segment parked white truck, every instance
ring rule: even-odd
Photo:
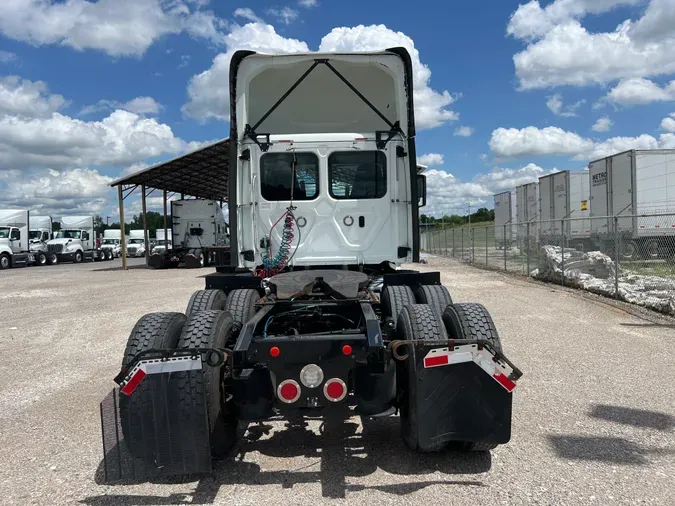
[[[615,227],[618,233],[619,249],[623,258],[629,259],[639,256],[650,258],[672,255],[675,251],[675,149],[663,150],[630,150],[589,163],[590,177],[591,221],[591,233],[593,241],[603,250],[613,251],[616,246]]]
[[[156,245],[152,249],[151,254],[157,254],[165,252],[168,249],[172,249],[172,232],[170,228],[166,230],[168,237],[168,241],[166,240],[165,233],[165,229],[156,229]]]
[[[495,235],[496,247],[499,249],[505,248],[510,249],[517,236],[517,224],[516,190],[494,194],[495,226]]]
[[[29,239],[29,212],[26,210],[0,210],[0,269],[7,269],[11,267],[27,266],[35,262],[35,257],[30,250]]]
[[[565,246],[575,248],[581,251],[587,251],[592,247],[590,225],[590,182],[588,170],[576,171],[567,170],[539,177],[539,229],[540,239],[543,243],[560,245],[564,240]]]
[[[188,267],[203,267],[214,263],[219,252],[229,256],[229,233],[222,209],[217,201],[197,199],[171,201],[172,228],[172,249],[154,252],[149,261],[150,266],[156,268],[162,268],[181,265]]]
[[[127,239],[126,256],[129,257],[144,257],[146,252],[145,245],[145,239],[143,230],[131,230],[129,233],[129,238]]]
[[[93,216],[64,216],[61,220],[61,229],[57,233],[55,238],[47,243],[49,260],[53,264],[59,263],[65,260],[69,260],[75,263],[79,263],[85,260],[103,260],[112,258],[110,251],[97,247],[94,226],[94,220]]]
[[[52,237],[52,218],[49,216],[42,216],[29,214],[29,248],[35,258],[35,264],[41,266],[49,264],[47,243]]]
[[[111,255],[111,258],[119,258],[121,255],[121,230],[117,229],[106,229],[103,234],[103,238],[101,242],[101,247],[105,252],[109,251]]]

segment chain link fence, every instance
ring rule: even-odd
[[[537,279],[579,288],[653,309],[671,315],[675,315],[675,214],[629,215],[622,215],[507,224],[498,226],[484,223],[458,227],[444,227],[439,224],[422,232],[421,241],[422,251],[429,254],[455,258],[474,265],[516,273]]]

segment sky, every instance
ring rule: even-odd
[[[228,136],[228,72],[230,56],[238,49],[272,52],[377,50],[395,46],[406,46],[413,58],[418,161],[428,166],[428,201],[423,213],[438,216],[493,206],[493,195],[557,170],[583,170],[591,160],[629,149],[675,148],[675,0],[564,0],[544,1],[476,0],[469,2],[374,0],[283,0],[279,1],[177,0],[3,0],[0,15],[0,208],[19,207],[53,215],[96,214],[118,218],[116,192],[108,186],[114,179]],[[125,205],[129,218],[141,208],[135,196]],[[161,198],[150,198],[149,209],[160,209]]]

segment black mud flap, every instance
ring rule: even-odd
[[[170,373],[150,374],[141,378],[141,384],[129,396],[116,387],[100,404],[103,450],[102,477],[106,483],[136,481],[145,481],[164,476],[191,475],[211,472],[211,456],[208,419],[204,391],[185,391],[195,384],[187,375],[203,373],[200,369]]]
[[[184,264],[185,268],[199,268],[201,267],[198,255],[196,255],[192,253],[188,253],[187,255],[186,253],[184,260]]]
[[[411,409],[417,409],[417,439],[421,449],[432,448],[442,443],[453,441],[504,444],[511,439],[512,393],[518,373],[513,376],[511,367],[503,361],[496,361],[492,353],[475,345],[442,347],[419,343],[409,350],[408,365],[414,367],[415,384],[409,390]]]
[[[166,260],[164,254],[151,254],[148,259],[148,264],[150,268],[155,269],[162,269],[166,268]]]

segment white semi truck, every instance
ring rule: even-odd
[[[168,242],[165,235],[165,229],[156,229],[156,245],[152,249],[151,254],[157,254],[165,252],[168,249],[172,249],[172,232],[170,228],[166,230],[168,237]]]
[[[64,216],[61,220],[61,229],[57,233],[55,238],[47,243],[48,253],[50,263],[54,264],[69,260],[75,263],[80,263],[86,260],[98,261],[99,260],[108,260],[112,258],[112,253],[108,250],[97,247],[93,216]]]
[[[590,162],[591,232],[594,242],[603,250],[613,251],[616,247],[615,228],[617,233],[621,256],[627,259],[638,257],[651,258],[672,255],[675,251],[675,149],[661,150],[631,150]]]
[[[541,241],[547,244],[563,244],[567,247],[575,248],[581,251],[588,251],[591,246],[590,215],[590,187],[589,174],[588,170],[576,171],[565,170],[544,176],[539,178],[539,232]]]
[[[33,264],[36,260],[34,254],[30,251],[29,220],[29,212],[26,210],[0,210],[0,269],[7,269],[11,267],[26,266]]]
[[[143,230],[130,230],[129,234],[129,238],[127,239],[126,254],[127,257],[144,257],[146,252],[145,245],[145,239]]]
[[[52,237],[52,218],[49,216],[42,216],[29,214],[29,247],[35,258],[35,264],[41,266],[49,264],[47,243]]]
[[[517,209],[516,205],[517,199],[515,190],[494,194],[495,226],[495,234],[496,246],[498,249],[505,248],[510,249],[517,236]]]
[[[171,249],[154,251],[149,262],[150,266],[156,268],[174,267],[181,265],[188,267],[203,267],[214,263],[219,252],[229,256],[229,230],[219,203],[213,200],[193,199],[171,201],[172,228]]]
[[[111,258],[119,258],[121,255],[121,230],[117,229],[106,229],[103,234],[103,238],[101,242],[101,248],[105,251],[109,251],[112,256]]]

